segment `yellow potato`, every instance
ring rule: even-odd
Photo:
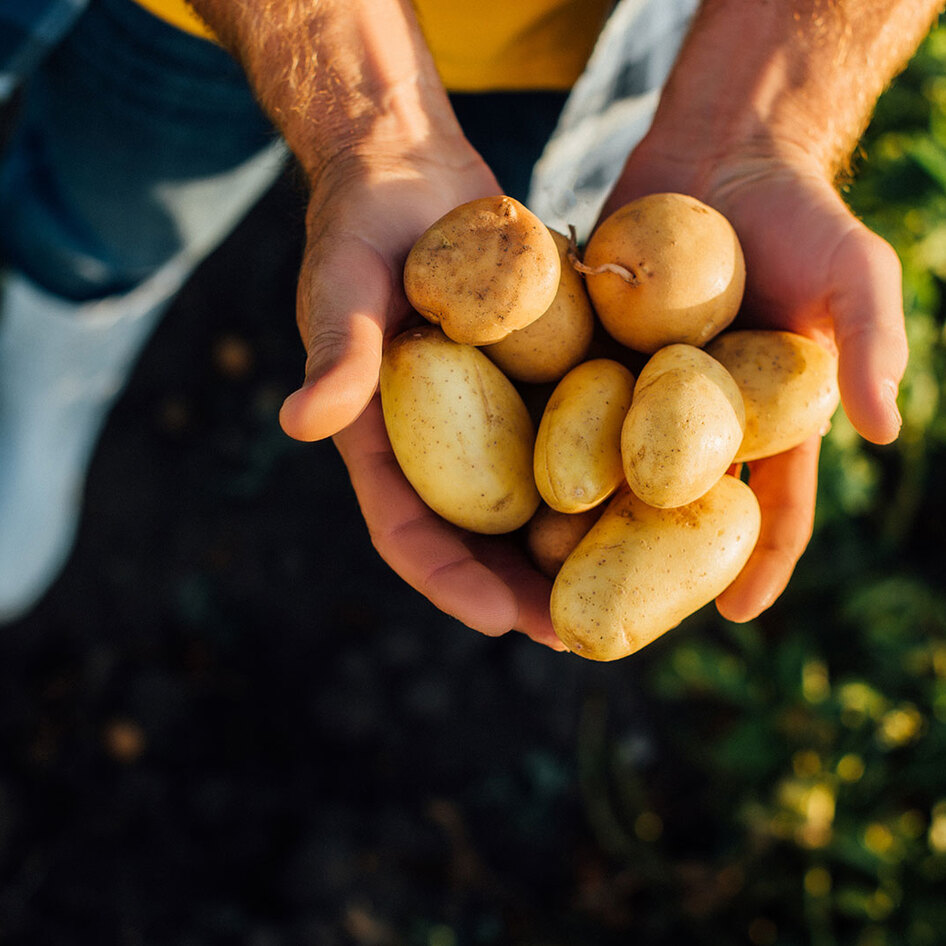
[[[744,439],[735,456],[736,461],[743,462],[777,454],[797,445],[826,428],[839,402],[836,357],[812,339],[790,332],[763,330],[742,330],[724,333],[707,347],[707,351],[726,367],[741,389],[746,409],[746,425]]]
[[[615,339],[635,350],[649,354],[668,344],[680,342],[700,347],[733,321],[740,306],[745,284],[745,262],[737,234],[723,215],[694,198],[680,194],[653,194],[630,202],[605,219],[589,239],[584,256],[587,288],[602,325]]]
[[[540,317],[526,327],[513,332],[500,341],[487,346],[483,350],[503,371],[507,376],[517,381],[532,383],[544,383],[558,381],[572,368],[584,359],[591,344],[594,326],[594,313],[581,276],[570,264],[567,257],[570,242],[561,233],[550,231],[559,253],[561,264],[561,276],[558,291],[549,309]]]
[[[424,502],[445,519],[471,531],[490,534],[512,531],[527,522],[540,504],[532,475],[534,428],[524,403],[508,379],[478,349],[451,341],[436,327],[426,326],[402,333],[388,345],[383,356],[380,377],[380,393],[385,424],[399,466]]]
[[[539,508],[528,524],[526,536],[528,549],[539,570],[551,578],[555,577],[566,559],[598,519],[604,509],[604,505],[579,513],[561,513],[544,504]]]
[[[613,360],[595,359],[581,364],[571,370],[557,385],[546,406],[536,435],[534,459],[535,482],[543,499],[552,508],[565,513],[576,513],[592,508],[607,499],[624,480],[620,446],[621,427],[631,402],[635,378],[628,369]]]
[[[449,339],[476,346],[495,342],[538,319],[551,306],[559,287],[561,266],[558,252],[549,229],[523,205],[507,195],[480,198],[455,208],[431,226],[416,242],[406,260],[403,279],[405,291],[412,306],[429,321],[440,326]]]
[[[651,357],[640,373],[635,389],[633,401],[622,428],[621,447],[625,477],[633,492],[648,505],[664,508],[683,506],[694,501],[710,489],[728,469],[742,441],[746,418],[742,395],[735,381],[722,365],[704,351],[689,345],[673,344],[661,349]]]
[[[586,658],[603,661],[625,657],[648,644],[719,595],[740,574],[758,538],[761,517],[758,502],[747,485],[727,474],[705,495],[690,505],[667,510],[648,506],[627,489],[615,496],[595,525],[566,560],[553,584],[551,614],[554,631],[570,651]]]

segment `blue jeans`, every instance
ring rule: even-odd
[[[0,259],[55,296],[79,302],[121,295],[184,253],[195,264],[219,242],[278,174],[283,164],[283,146],[252,96],[240,67],[222,48],[173,28],[128,0],[94,0],[66,37],[25,83],[12,137],[0,168]]]

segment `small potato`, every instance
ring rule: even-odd
[[[575,513],[590,509],[607,499],[624,480],[620,447],[621,427],[630,405],[634,384],[633,374],[622,365],[609,359],[595,359],[581,364],[571,370],[557,385],[546,406],[536,436],[534,459],[535,482],[543,499],[552,508],[564,513]]]
[[[530,554],[540,571],[551,578],[555,577],[566,559],[598,519],[603,511],[604,505],[579,513],[568,514],[559,512],[544,504],[539,508],[528,524],[526,536]]]
[[[551,598],[551,619],[556,634],[571,652],[593,660],[606,661],[624,657],[648,644],[719,595],[740,573],[757,541],[760,527],[760,508],[752,491],[741,481],[726,474],[707,494],[688,506],[661,510],[647,505],[627,489],[615,496],[595,525],[566,560],[554,582]]]
[[[621,447],[625,475],[633,492],[647,504],[662,508],[683,506],[699,498],[725,474],[743,438],[746,418],[742,395],[735,381],[722,365],[699,348],[683,344],[665,346],[651,357],[640,373],[631,406],[622,428]]]
[[[749,461],[777,454],[797,445],[826,428],[839,402],[836,357],[830,352],[809,338],[790,332],[770,330],[742,330],[725,333],[711,343],[705,350],[726,367],[741,389],[746,409],[746,425],[744,438],[735,456],[737,462]]]
[[[509,532],[527,523],[539,505],[539,496],[532,477],[534,427],[525,406],[509,380],[478,349],[451,341],[436,327],[427,326],[403,332],[388,345],[383,356],[380,375],[380,393],[385,424],[398,464],[423,501],[443,518],[470,531],[489,534]]]
[[[651,194],[626,204],[603,221],[588,241],[583,260],[588,291],[600,320],[608,332],[621,343],[640,352],[651,353],[668,344],[680,342],[700,347],[733,321],[740,306],[745,286],[745,263],[739,240],[728,220],[716,210],[682,193]]]
[[[513,332],[500,341],[484,347],[484,352],[513,380],[535,384],[558,381],[572,368],[584,359],[591,344],[594,327],[594,313],[581,276],[570,264],[567,257],[570,241],[557,231],[550,231],[559,253],[561,264],[561,277],[558,291],[552,304],[543,315],[526,327]]]
[[[455,341],[476,346],[495,342],[538,319],[551,306],[559,287],[561,267],[559,255],[550,231],[530,210],[509,196],[480,197],[454,209],[432,225],[417,241],[407,257],[403,276],[405,292],[413,308]]]

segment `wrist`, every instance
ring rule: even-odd
[[[655,158],[670,162],[695,179],[694,186],[711,191],[733,163],[750,170],[787,164],[832,180],[844,169],[882,91],[914,51],[931,24],[939,4],[936,0],[836,0],[828,5],[809,0],[704,0],[689,36],[665,88],[651,129],[642,146]]]
[[[189,0],[242,65],[255,94],[297,158],[312,185],[330,169],[358,168],[370,157],[375,164],[387,154],[393,164],[399,155],[421,154],[435,143],[450,153],[461,151],[462,135],[408,0],[269,0],[265,3],[248,3],[231,0]]]

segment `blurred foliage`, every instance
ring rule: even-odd
[[[946,449],[946,357],[943,284],[946,279],[946,25],[940,24],[881,101],[860,150],[846,196],[857,215],[894,245],[901,258],[911,359],[899,400],[904,423],[898,443],[880,448],[862,441],[839,411],[823,446],[816,534],[782,600],[748,626],[727,624],[709,610],[637,656],[655,720],[652,752],[628,751],[609,725],[606,701],[588,701],[579,749],[584,807],[611,877],[597,917],[650,943],[929,946],[942,942],[946,923],[946,627],[946,565],[941,532],[946,519],[941,483]]]

